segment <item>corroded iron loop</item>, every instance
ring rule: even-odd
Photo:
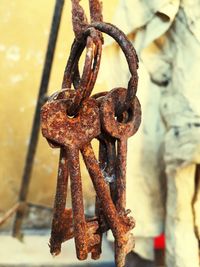
[[[73,44],[71,50],[70,56],[67,63],[62,84],[62,88],[70,88],[73,81],[74,88],[77,90],[77,94],[72,105],[69,109],[69,114],[74,115],[80,107],[80,103],[87,97],[91,94],[93,88],[97,77],[100,65],[102,49],[102,41],[101,37],[98,32],[93,27],[88,34],[87,38],[83,37],[81,42],[75,39]],[[81,78],[79,73],[78,64],[80,57],[85,47],[86,45],[86,55],[85,60],[82,77]]]
[[[90,27],[94,27],[94,28],[111,36],[119,45],[124,53],[125,56],[128,64],[131,75],[131,77],[128,84],[128,87],[125,102],[124,100],[123,109],[119,112],[122,112],[128,108],[137,91],[138,77],[137,71],[138,67],[138,58],[135,50],[132,44],[123,32],[115,26],[109,23],[101,22],[95,22],[88,26],[88,30],[90,30]],[[85,33],[87,36],[87,31]]]
[[[126,98],[126,94],[127,90],[124,88],[115,88],[108,93],[104,98],[101,104],[100,111],[101,123],[104,130],[113,137],[119,139],[123,137],[123,136],[127,138],[135,134],[139,127],[141,122],[141,107],[138,98],[135,96],[132,100],[129,109],[125,113],[123,117],[118,113],[119,107],[123,106],[123,104]]]
[[[80,87],[81,79],[82,78],[86,79],[88,77],[81,77],[80,79],[80,75],[79,72],[77,73],[78,64],[81,56],[86,46],[86,56],[84,66],[87,69],[91,64],[99,56],[97,52],[98,45],[99,46],[103,46],[99,42],[100,37],[98,32],[93,28],[91,28],[89,32],[88,30],[84,36],[83,34],[81,40],[74,39],[73,43],[71,47],[70,55],[67,62],[64,73],[62,85],[62,88],[69,88],[71,87],[71,83],[73,82],[74,88],[77,89]],[[87,56],[91,52],[91,48],[93,51],[90,57]],[[83,68],[83,74],[86,72]]]
[[[88,26],[87,30],[90,30],[91,27],[95,27],[94,28],[109,35],[116,40],[116,41],[120,46],[124,53],[127,60],[127,61],[131,75],[134,75],[137,70],[138,66],[138,58],[135,50],[132,44],[128,39],[126,35],[119,29],[114,25],[110,23],[100,22],[95,22]],[[85,33],[87,36],[87,31]]]
[[[91,27],[89,31],[88,30],[86,35],[85,32],[88,26],[88,22],[84,10],[79,3],[81,0],[72,0],[72,19],[73,27],[76,38],[72,47],[70,56],[67,64],[63,81],[63,88],[70,88],[73,81],[74,88],[79,91],[78,92],[74,105],[70,108],[69,112],[75,114],[82,100],[90,95],[96,81],[99,69],[101,57],[102,47],[103,40],[101,32]],[[102,3],[98,0],[89,0],[90,14],[90,18],[91,22],[97,22],[103,20],[102,9]],[[81,78],[80,77],[78,66],[78,62],[85,46],[87,46],[86,58],[83,71],[83,74]],[[92,52],[91,50],[91,46],[95,46]]]
[[[62,88],[71,88],[72,81],[72,77],[74,77],[75,69],[76,71],[75,67],[78,63],[81,55],[83,51],[86,46],[86,39],[82,39],[84,40],[81,42],[80,42],[75,39],[74,38],[73,44],[72,44],[70,53],[65,69],[62,84]],[[74,87],[77,88],[78,86],[79,81],[74,80],[76,81],[75,82]]]

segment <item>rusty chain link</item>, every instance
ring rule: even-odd
[[[41,109],[41,123],[42,133],[51,147],[61,149],[59,164],[57,184],[50,242],[50,252],[55,255],[60,253],[62,243],[74,236],[77,256],[81,260],[85,260],[90,252],[93,259],[97,259],[101,256],[102,235],[110,229],[115,237],[115,261],[117,267],[123,267],[125,263],[125,255],[134,248],[134,241],[131,231],[135,224],[134,219],[129,214],[131,210],[126,210],[126,171],[127,139],[136,133],[141,121],[141,109],[139,101],[136,96],[138,79],[137,71],[138,65],[138,60],[135,50],[125,34],[114,25],[103,22],[102,5],[98,0],[89,0],[90,14],[90,25],[78,0],[72,0],[72,20],[75,37],[66,66],[61,90],[53,94]],[[103,40],[103,33],[110,35],[118,43],[126,58],[130,72],[130,77],[127,88],[116,88],[108,92],[103,92],[90,97],[98,75],[101,59]],[[96,192],[95,217],[91,218],[86,218],[84,211],[82,185],[79,157],[80,151]],[[66,209],[66,203],[68,180],[68,174],[70,179],[72,202],[72,209]],[[81,56],[86,47],[86,55],[82,75],[80,75],[78,64]],[[95,155],[91,143],[95,137],[99,142],[99,159]]]

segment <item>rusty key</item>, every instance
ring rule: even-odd
[[[61,249],[61,245],[63,241],[63,237],[65,230],[65,222],[68,221],[69,223],[72,214],[71,210],[66,211],[68,210],[65,209],[67,193],[68,175],[68,170],[67,157],[66,152],[64,148],[61,148],[61,150],[59,162],[58,175],[56,193],[55,199],[53,216],[50,243],[50,251],[52,255],[57,255],[60,253]]]
[[[120,210],[124,208],[125,204],[125,187],[126,165],[127,143],[127,139],[136,133],[138,129],[141,122],[141,111],[140,104],[136,96],[130,106],[125,115],[116,113],[118,108],[123,105],[126,96],[127,90],[124,88],[115,88],[105,96],[100,107],[101,112],[100,115],[103,129],[113,138],[117,139],[117,162],[116,166],[118,169],[117,173],[118,179],[118,189],[120,193],[118,193],[118,202],[117,206],[118,206]]]
[[[116,153],[115,142],[116,138],[114,138],[109,134],[106,133],[102,127],[101,126],[101,131],[100,135],[96,138],[99,140],[99,161],[100,167],[103,172],[105,179],[109,184],[113,183],[115,179],[115,175]],[[109,92],[103,92],[93,95],[92,97],[96,99],[98,103],[99,109],[104,98],[108,93]],[[111,188],[111,193],[112,195],[113,191]],[[114,202],[114,197],[113,200]]]
[[[97,138],[99,142],[99,153],[98,157],[99,163],[100,168],[104,176],[104,178],[106,182],[109,186],[112,199],[114,202],[115,194],[115,168],[116,158],[115,139],[105,133],[101,127],[101,133]],[[96,245],[95,249],[92,256],[95,255],[94,257],[96,258],[100,257],[101,252],[102,238],[104,232],[109,230],[109,225],[104,214],[103,209],[101,206],[100,200],[96,197],[95,209],[95,213],[100,223],[100,233],[99,233],[101,241],[100,243]],[[99,109],[103,98],[109,92],[102,92],[94,95],[92,97],[96,99],[98,103]]]
[[[117,161],[116,165],[117,185],[117,194],[116,207],[119,213],[126,214],[126,167],[127,145],[127,139],[134,134],[138,130],[141,120],[141,111],[139,102],[137,97],[134,98],[128,110],[124,112],[126,114],[118,114],[117,111],[124,103],[126,98],[127,90],[123,88],[115,88],[105,96],[101,104],[100,113],[101,120],[103,129],[114,138],[118,139],[117,140]],[[123,233],[126,237],[126,241],[122,246],[118,244],[118,240],[115,241],[115,252],[116,262],[120,265],[118,266],[123,266],[125,259],[125,257],[129,249],[128,247],[133,247],[133,240],[132,236],[128,233]],[[132,239],[132,244],[130,243]]]
[[[60,153],[58,170],[57,179],[56,193],[54,203],[53,216],[51,230],[51,235],[49,243],[50,253],[55,256],[59,254],[61,250],[61,244],[65,241],[66,237],[69,239],[73,237],[73,228],[72,213],[72,209],[65,209],[66,203],[67,194],[68,180],[68,165],[67,154],[65,148],[59,144],[53,141],[46,138],[49,145],[53,148],[60,148]],[[65,90],[59,90],[49,97],[48,101],[52,101],[65,96]]]
[[[68,101],[65,99],[59,99],[48,102],[43,106],[41,114],[42,124],[42,134],[48,139],[65,147],[67,153],[70,177],[71,182],[72,202],[75,242],[76,243],[77,257],[81,260],[87,258],[89,244],[88,243],[89,239],[88,234],[87,224],[85,219],[83,203],[82,187],[80,170],[79,155],[79,151],[85,144],[89,142],[100,133],[99,110],[95,99],[88,99],[83,102],[79,112],[75,117],[71,118],[67,116],[68,103],[70,98],[73,98],[76,92],[72,90],[65,90],[65,96],[68,96]]]
[[[97,160],[92,149],[91,144],[86,144],[81,151],[83,156],[84,161],[89,173],[99,200],[104,214],[111,230],[116,240],[118,247],[122,247],[127,241],[126,233],[131,230],[134,226],[134,221],[132,217],[128,217],[127,214],[123,214],[118,212],[113,202],[111,197],[110,192],[108,185],[105,180],[102,172],[100,168]],[[121,267],[123,266],[120,261],[116,261],[117,267]]]

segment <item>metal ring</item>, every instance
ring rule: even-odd
[[[82,36],[82,42],[75,39],[71,49],[71,53],[66,66],[62,86],[62,88],[71,88],[71,83],[73,82],[74,87],[77,91],[77,95],[74,102],[71,107],[69,112],[72,114],[76,112],[79,107],[82,100],[90,95],[95,84],[99,69],[100,65],[102,49],[102,42],[99,35],[98,31],[93,28],[88,32],[87,30],[88,35],[86,39],[86,35]],[[78,64],[80,57],[86,45],[86,49],[87,48],[85,60],[82,77],[81,78],[79,73]]]
[[[124,110],[127,109],[130,104],[131,100],[134,98],[137,91],[138,77],[137,71],[138,67],[138,58],[135,50],[132,44],[123,32],[115,26],[109,23],[101,22],[95,22],[88,26],[88,30],[90,30],[90,27],[94,27],[96,29],[109,35],[113,38],[114,38],[121,48],[124,53],[125,56],[128,64],[131,75],[131,77],[129,81],[128,86],[126,98],[124,105]],[[87,30],[86,32],[86,36],[87,34]]]

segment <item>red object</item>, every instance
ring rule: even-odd
[[[159,236],[154,239],[154,248],[157,249],[164,249],[165,247],[165,238],[164,234],[163,234]]]

